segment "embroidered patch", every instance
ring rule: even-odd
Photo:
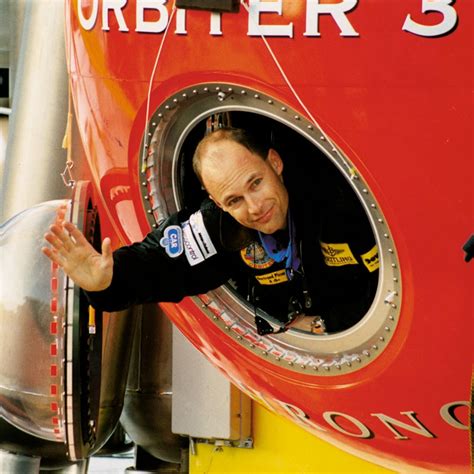
[[[206,259],[218,253],[214,246],[204,224],[201,212],[199,211],[190,216],[189,220],[182,223],[181,225],[183,236],[185,254],[189,264],[193,266],[203,262]]]
[[[323,254],[324,260],[326,265],[331,266],[337,266],[354,265],[358,264],[358,262],[352,253],[348,244],[346,243],[328,243],[320,242],[321,248]]]
[[[165,248],[166,254],[172,258],[175,258],[182,254],[183,250],[183,242],[182,231],[180,227],[176,225],[173,225],[166,228],[163,233],[163,236],[160,240],[160,245]]]
[[[378,249],[376,245],[373,248],[366,253],[361,255],[364,264],[370,272],[372,272],[378,269],[380,265],[379,258]]]
[[[268,268],[273,265],[274,261],[271,257],[269,257],[262,246],[258,242],[253,242],[248,246],[241,250],[241,256],[244,262],[249,266],[254,269],[264,269]]]
[[[255,276],[258,281],[261,285],[273,285],[283,283],[289,280],[286,274],[286,270],[282,269],[271,273],[260,275]]]
[[[218,253],[214,246],[207,230],[204,223],[202,213],[199,211],[190,216],[189,220],[193,234],[196,239],[205,258],[208,258]]]
[[[189,264],[192,266],[196,265],[204,261],[205,259],[202,253],[196,240],[193,235],[190,224],[188,220],[181,224],[182,229],[183,233],[184,246],[185,254]]]

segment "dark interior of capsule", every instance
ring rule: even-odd
[[[318,170],[321,166],[328,166],[329,162],[322,152],[300,134],[280,122],[264,116],[247,112],[233,112],[228,114],[228,119],[232,127],[248,129],[254,134],[258,134],[270,143],[270,147],[278,151],[284,162],[285,175],[296,176],[303,171],[312,174],[316,177],[319,175]],[[192,169],[192,157],[197,144],[206,135],[206,120],[201,120],[191,131],[187,137],[181,149],[179,193],[182,199],[182,204],[187,207],[195,207],[197,202],[201,202],[207,195],[203,190]]]
[[[243,112],[232,112],[224,119],[234,127],[249,129],[267,140],[271,147],[278,151],[284,162],[284,180],[306,183],[296,188],[300,200],[313,200],[316,193],[325,196],[330,201],[332,194],[332,188],[337,186],[356,208],[356,212],[365,229],[371,229],[367,215],[355,193],[342,174],[323,152],[298,132],[279,122],[270,118],[253,113]],[[203,120],[194,127],[187,137],[181,150],[179,193],[182,199],[181,204],[185,207],[193,208],[207,196],[194,174],[191,163],[194,150],[197,144],[206,134],[206,120]],[[374,298],[378,282],[377,272],[373,273],[369,287],[359,291],[364,293],[363,297],[358,294],[353,297],[365,300],[356,311],[349,305],[344,320],[344,324],[339,324],[327,332],[337,332],[347,329],[360,321],[369,308]],[[229,282],[229,288],[242,298],[243,303],[250,301],[254,303],[249,296],[249,288],[248,275],[237,276]],[[275,316],[280,322],[282,318],[266,307],[266,312]],[[357,292],[357,284],[350,285],[350,291]],[[333,290],[328,284],[321,285],[329,292]],[[315,246],[319,247],[319,242],[314,242]],[[369,230],[372,240],[374,234]],[[321,176],[326,177],[322,181]]]

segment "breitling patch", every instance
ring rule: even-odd
[[[184,248],[185,254],[189,264],[192,266],[196,265],[202,262],[206,259],[216,254],[217,252],[208,233],[203,221],[201,212],[199,211],[191,215],[190,219],[182,223],[181,226],[183,234]]]
[[[261,285],[273,285],[283,283],[289,280],[288,279],[285,268],[277,271],[266,274],[260,275],[255,276],[258,281]]]
[[[321,248],[323,255],[324,260],[326,265],[335,267],[349,265],[354,265],[358,264],[358,262],[352,253],[348,244],[346,243],[328,243],[320,242]]]
[[[183,250],[183,242],[182,231],[180,227],[176,225],[166,227],[163,233],[163,236],[160,240],[160,244],[165,250],[168,256],[175,258],[182,254]]]
[[[376,245],[373,248],[366,253],[361,255],[361,258],[364,264],[370,272],[372,272],[378,269],[380,265],[379,258],[378,249]]]
[[[241,256],[244,262],[249,266],[254,269],[264,269],[268,268],[273,265],[274,261],[265,251],[263,247],[257,242],[253,242],[248,246],[241,250]]]

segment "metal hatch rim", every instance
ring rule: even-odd
[[[401,303],[401,284],[397,253],[385,218],[373,193],[349,159],[336,145],[326,139],[326,134],[291,107],[266,94],[248,87],[224,83],[209,83],[183,89],[166,99],[157,109],[151,119],[141,147],[147,149],[146,168],[143,172],[144,204],[153,227],[163,219],[155,211],[166,212],[170,206],[177,210],[180,206],[178,187],[180,151],[191,130],[207,116],[217,112],[243,111],[264,116],[287,126],[311,142],[342,172],[361,202],[374,233],[381,257],[381,264],[378,289],[371,307],[365,316],[356,324],[347,330],[335,334],[319,336],[292,329],[283,335],[259,337],[255,332],[245,339],[250,326],[241,327],[218,306],[223,301],[239,302],[238,310],[253,314],[242,302],[235,298],[228,288],[222,287],[207,294],[193,298],[203,311],[223,330],[235,338],[238,342],[267,360],[307,373],[311,368],[319,375],[338,375],[360,369],[372,361],[382,353],[397,327]],[[170,162],[165,165],[171,176],[171,198],[168,191],[165,201],[155,206],[157,196],[162,199],[157,175],[148,172],[156,166],[162,174],[164,166],[163,161],[153,162],[153,141],[161,132],[163,136],[158,151],[162,152],[171,136],[175,137]],[[319,346],[310,357],[297,351],[309,351],[307,344]],[[285,351],[274,350],[275,343],[285,345]],[[192,117],[184,118],[190,111],[195,113]],[[267,356],[276,354],[273,358]]]

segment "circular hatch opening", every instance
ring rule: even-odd
[[[372,193],[360,174],[348,159],[315,124],[307,121],[286,105],[255,91],[225,84],[211,84],[181,91],[161,105],[152,117],[143,147],[142,181],[146,191],[145,205],[148,209],[151,225],[155,227],[170,214],[184,207],[196,210],[206,195],[193,172],[191,161],[197,143],[205,136],[210,117],[235,127],[250,129],[270,143],[283,158],[286,175],[296,182],[302,177],[304,183],[298,191],[306,200],[317,194],[324,199],[326,192],[337,188],[345,200],[355,207],[360,225],[352,225],[354,233],[361,228],[368,229],[378,249],[377,261],[380,266],[364,296],[365,305],[357,312],[347,313],[347,324],[340,329],[320,335],[303,328],[291,328],[284,333],[261,336],[256,332],[255,315],[263,310],[248,302],[248,286],[244,278],[237,276],[225,286],[195,298],[216,324],[246,347],[269,359],[277,363],[284,363],[296,370],[305,370],[309,367],[320,373],[332,375],[353,370],[363,366],[383,351],[397,324],[401,289],[396,254],[385,219]],[[366,259],[374,261],[375,253]],[[326,257],[322,248],[322,259]]]

